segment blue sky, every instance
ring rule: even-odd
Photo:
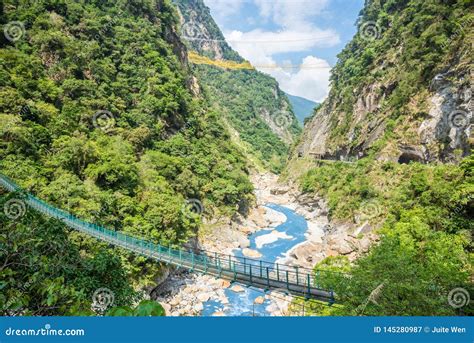
[[[231,46],[258,69],[275,77],[283,90],[291,94],[301,96],[320,103],[327,95],[329,88],[329,70],[337,60],[337,55],[356,32],[355,22],[365,0],[204,0]]]

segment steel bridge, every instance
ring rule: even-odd
[[[211,275],[220,278],[269,291],[277,291],[308,299],[320,300],[332,304],[336,301],[332,290],[321,288],[320,283],[324,277],[329,276],[327,271],[317,271],[258,260],[206,251],[195,251],[168,247],[135,237],[91,223],[82,220],[67,212],[54,207],[24,191],[10,179],[0,173],[0,185],[11,192],[24,193],[22,200],[31,208],[45,215],[59,220],[69,227],[85,234],[135,253],[142,255],[154,260],[192,271]]]

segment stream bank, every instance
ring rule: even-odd
[[[226,254],[231,254],[294,266],[310,268],[328,256],[345,255],[352,261],[357,255],[367,250],[373,237],[364,234],[367,227],[354,228],[350,225],[339,224],[335,225],[329,222],[327,206],[323,200],[299,193],[296,187],[279,184],[277,175],[269,174],[261,174],[252,176],[257,203],[246,218],[239,216],[218,225],[213,225],[212,232],[199,241],[201,249]],[[216,316],[269,315],[274,316],[289,315],[287,309],[292,297],[273,292],[267,294],[251,288],[207,275],[194,274],[179,270],[172,273],[153,293],[153,298],[160,302],[170,316]]]

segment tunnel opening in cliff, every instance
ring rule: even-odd
[[[418,162],[422,163],[423,161],[423,159],[418,153],[414,152],[403,152],[400,156],[398,160],[398,163],[401,164],[408,164],[412,162]]]

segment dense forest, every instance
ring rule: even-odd
[[[255,202],[250,170],[282,172],[282,180],[294,180],[305,195],[326,199],[330,224],[349,223],[351,228],[369,227],[378,237],[369,250],[352,262],[345,256],[331,256],[316,264],[315,271],[327,270],[341,272],[323,280],[322,288],[334,289],[339,304],[331,306],[314,301],[304,301],[310,315],[474,315],[473,302],[461,310],[446,304],[448,292],[459,287],[473,294],[474,166],[471,131],[439,124],[436,132],[421,143],[416,129],[430,117],[430,97],[441,89],[432,82],[439,76],[459,91],[471,87],[472,45],[472,0],[367,0],[357,23],[359,32],[339,55],[331,77],[331,93],[307,121],[303,135],[287,98],[274,79],[251,68],[237,70],[209,65],[193,65],[188,60],[189,51],[217,60],[246,63],[229,45],[201,0],[12,1],[0,2],[0,21],[4,35],[0,35],[0,173],[10,177],[24,189],[81,219],[173,248],[192,243],[208,219],[246,214]],[[164,315],[164,309],[145,294],[165,272],[165,266],[69,229],[63,223],[22,207],[18,216],[0,210],[0,306],[2,315],[124,315],[131,316]],[[94,294],[104,286],[113,291],[113,307],[96,307]],[[25,193],[8,193],[0,187],[0,209],[8,208],[12,201],[24,201]],[[450,106],[472,106],[465,96],[450,99]],[[314,162],[313,142],[322,136],[324,143]],[[376,31],[361,34],[367,22]],[[423,154],[412,149],[423,146]]]
[[[302,150],[309,151],[332,157],[355,157],[366,154],[370,150],[376,151],[379,156],[391,156],[399,152],[415,150],[415,156],[409,156],[410,161],[441,161],[459,163],[460,159],[469,155],[471,140],[467,129],[472,119],[470,100],[472,95],[472,48],[474,15],[472,1],[466,0],[430,1],[402,0],[383,0],[379,1],[367,1],[357,23],[358,32],[338,56],[338,60],[331,72],[331,87],[328,99],[315,113],[311,122],[312,128],[306,131]],[[443,98],[441,105],[436,104],[439,98]]]
[[[176,10],[169,1],[98,1],[86,2],[45,0],[32,3],[11,1],[1,2],[1,24],[22,22],[15,27],[9,26],[10,37],[2,35],[0,43],[0,171],[37,196],[84,219],[165,245],[180,245],[189,241],[196,233],[201,224],[201,217],[245,211],[252,200],[252,186],[247,177],[247,161],[229,140],[229,135],[203,97],[192,93],[192,75],[187,65],[185,48],[177,36],[178,24]],[[60,234],[64,229],[36,215],[30,218],[38,223],[34,236],[38,240],[39,250],[25,250],[23,258],[32,259],[37,258],[42,246],[55,235],[61,250],[68,253],[52,259],[60,268],[51,283],[35,289],[38,279],[24,293],[28,300],[42,302],[47,293],[56,294],[58,298],[46,300],[51,308],[46,314],[61,314],[65,303],[80,309],[83,299],[90,299],[93,288],[114,279],[118,305],[132,303],[134,286],[147,286],[160,272],[160,266],[124,251],[113,250],[77,233]],[[3,280],[8,278],[18,283],[2,282],[2,302],[11,305],[19,286],[31,274],[30,270],[17,268],[23,262],[15,260],[12,265],[5,263],[1,271]],[[23,242],[28,242],[32,237],[24,222],[12,224]],[[7,240],[12,230],[3,216],[1,238]],[[190,200],[197,203],[197,211],[182,211]],[[18,254],[16,243],[24,245],[15,239],[13,250],[1,253],[3,262],[6,253]],[[36,313],[37,303],[24,303],[31,313]],[[88,274],[75,273],[83,265],[90,266]],[[47,267],[49,259],[47,254],[41,264]],[[38,271],[39,277],[43,279],[49,276]]]
[[[216,110],[226,121],[231,131],[235,131],[234,140],[254,166],[269,169],[275,172],[281,171],[286,162],[290,146],[295,140],[301,131],[290,103],[285,93],[281,91],[276,80],[270,76],[251,68],[244,70],[229,68],[222,68],[210,65],[202,64],[194,67],[204,89]],[[222,33],[202,0],[174,0],[178,7],[182,18],[181,37],[191,50],[214,60],[224,61],[243,62],[243,58],[228,45]]]
[[[358,19],[359,32],[340,54],[338,62],[332,72],[332,86],[330,96],[311,119],[316,127],[322,117],[329,118],[328,141],[322,154],[333,161],[320,161],[317,167],[295,157],[284,173],[287,178],[293,175],[292,163],[306,166],[299,181],[303,192],[320,195],[327,200],[330,218],[334,223],[345,222],[356,228],[367,226],[375,228],[380,240],[367,253],[352,263],[344,256],[330,257],[315,267],[342,272],[341,277],[328,281],[342,297],[344,306],[331,308],[315,305],[312,312],[337,315],[439,315],[474,314],[472,303],[460,311],[448,305],[446,299],[451,290],[460,286],[472,294],[474,211],[474,161],[471,154],[472,142],[464,126],[448,125],[442,118],[431,138],[435,144],[418,143],[416,130],[432,111],[429,97],[438,91],[435,83],[443,72],[450,80],[443,96],[445,108],[469,111],[473,100],[464,96],[466,87],[473,87],[468,68],[472,63],[472,1],[460,1],[387,0],[367,2]],[[360,102],[374,100],[373,94],[384,94],[377,108],[366,113],[356,109]],[[372,25],[369,37],[362,35],[366,22]],[[378,139],[368,142],[366,138],[376,131],[381,132]],[[302,144],[311,139],[311,129],[307,127]],[[417,155],[412,151],[426,151],[424,158],[422,153]],[[450,131],[449,135],[438,134],[444,130]],[[338,163],[336,156],[346,160]]]
[[[381,240],[373,246],[369,252],[351,264],[345,256],[330,257],[318,264],[314,270],[342,271],[341,278],[327,281],[327,287],[333,287],[340,296],[344,307],[336,307],[328,311],[325,307],[315,306],[315,312],[338,315],[454,315],[458,313],[456,309],[448,305],[446,300],[450,290],[460,287],[472,291],[473,255],[472,251],[474,175],[474,159],[470,156],[460,166],[446,165],[431,166],[414,163],[407,165],[399,165],[393,162],[376,163],[368,157],[352,165],[341,163],[330,163],[308,172],[301,181],[304,192],[317,192],[328,200],[332,221],[351,221],[356,228],[368,221],[377,226],[383,224],[377,232]],[[361,306],[381,284],[382,290],[375,303],[371,301],[362,311]],[[463,312],[473,314],[474,307],[468,305]]]
[[[279,88],[275,80],[259,72],[252,70],[223,70],[217,67],[201,65],[195,67],[200,78],[206,80],[205,89],[220,113],[225,116],[230,124],[238,133],[239,138],[247,148],[247,156],[252,156],[266,168],[278,173],[285,165],[292,141],[301,132],[289,104],[284,99],[285,95]],[[269,128],[273,128],[281,133],[281,137]]]
[[[164,310],[158,303],[143,299],[145,295],[134,290],[128,278],[119,256],[102,245],[92,250],[80,235],[75,234],[60,221],[45,218],[32,210],[14,213],[19,217],[12,220],[13,208],[10,212],[0,211],[0,228],[2,267],[0,271],[2,292],[0,296],[1,315],[31,315],[38,316],[61,315],[80,315],[85,316],[98,314],[117,315],[164,315]],[[108,304],[94,303],[94,293],[105,287],[113,293],[113,300]],[[9,202],[22,200],[21,194],[2,194],[0,196],[0,208],[10,207]]]

